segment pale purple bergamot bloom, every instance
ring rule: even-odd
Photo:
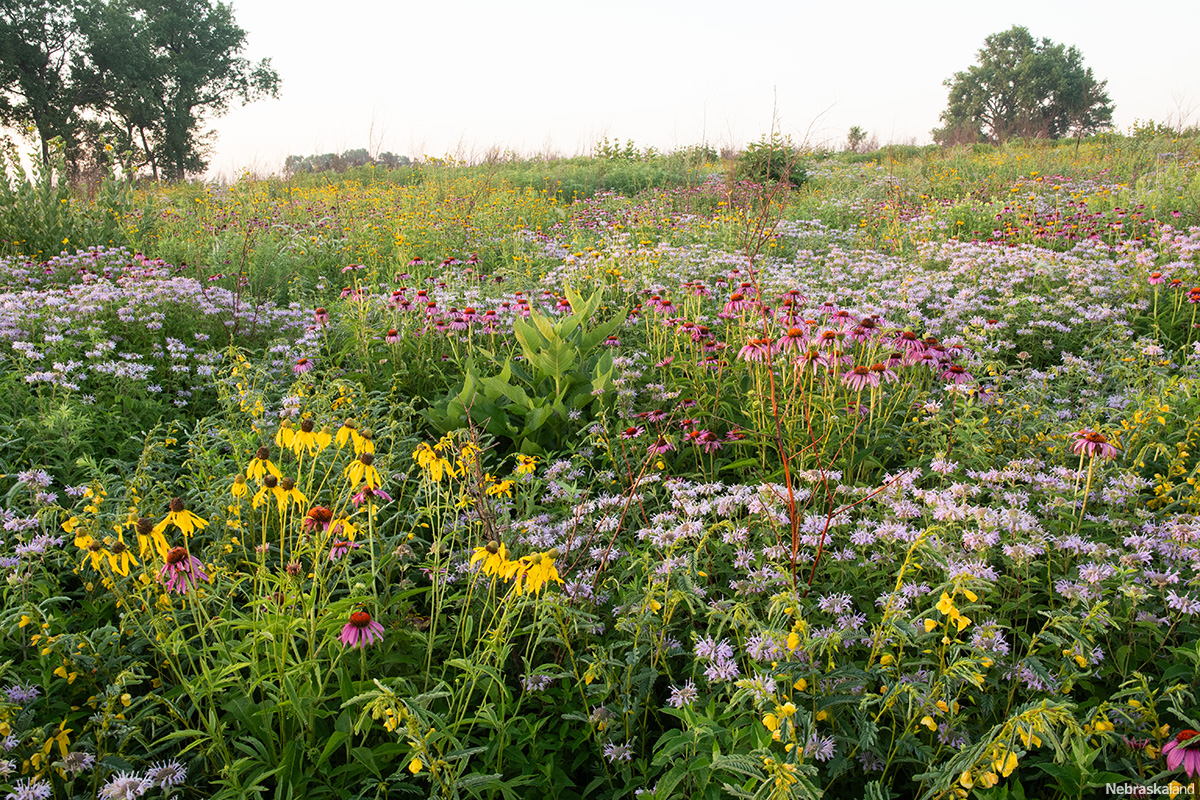
[[[52,796],[52,787],[48,781],[36,781],[30,778],[13,785],[13,791],[6,795],[6,800],[45,800]]]
[[[689,705],[696,700],[698,696],[698,692],[694,681],[689,679],[683,686],[676,687],[672,687],[668,705],[678,709]]]
[[[121,773],[113,776],[102,788],[99,797],[105,800],[135,800],[147,792],[152,786],[151,782],[143,776],[130,773]]]
[[[182,784],[186,777],[186,768],[177,760],[172,760],[152,764],[147,771],[145,777],[154,787],[165,789]]]

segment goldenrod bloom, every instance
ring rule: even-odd
[[[199,517],[186,509],[181,498],[175,497],[170,501],[170,511],[166,518],[153,528],[153,533],[162,534],[170,524],[174,524],[186,536],[191,535],[195,530],[204,528],[208,525],[207,521]]]
[[[246,472],[249,478],[258,482],[261,484],[266,474],[272,475],[277,479],[281,478],[282,474],[278,467],[270,461],[270,453],[267,447],[263,446],[258,449],[255,456],[249,463],[247,467]]]

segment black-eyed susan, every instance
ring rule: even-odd
[[[383,484],[381,476],[373,465],[374,457],[372,453],[363,453],[347,466],[343,474],[349,478],[351,484],[363,484],[375,490]]]
[[[258,482],[261,484],[266,474],[272,475],[277,479],[281,478],[282,474],[278,467],[270,461],[270,451],[268,447],[264,446],[257,449],[255,457],[249,462],[246,471],[249,478]]]
[[[170,502],[168,515],[154,527],[153,532],[161,535],[166,530],[168,526],[174,524],[185,536],[189,536],[194,532],[207,526],[208,522],[186,509],[181,498],[175,497]]]
[[[486,494],[493,497],[502,496],[512,498],[512,487],[513,481],[508,479],[502,480],[498,480],[493,476],[489,474],[485,476],[485,482],[487,483]]]
[[[515,467],[515,471],[517,475],[522,475],[531,474],[536,470],[538,462],[538,457],[518,453],[516,456],[517,463]]]

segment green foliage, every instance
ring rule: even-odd
[[[943,143],[967,143],[983,140],[1001,142],[1014,137],[1055,139],[1074,134],[1084,135],[1111,126],[1112,106],[1105,91],[1106,81],[1096,81],[1091,69],[1082,67],[1082,56],[1075,47],[1066,48],[1047,39],[1036,41],[1024,27],[1015,26],[1010,30],[988,36],[978,55],[978,63],[948,79],[945,84],[950,90],[948,107],[940,116],[944,126],[934,132],[935,139]]]
[[[566,295],[572,311],[558,322],[534,309],[527,319],[514,319],[514,333],[520,348],[522,360],[505,359],[498,375],[483,377],[473,361],[468,361],[463,386],[434,405],[426,416],[436,428],[446,433],[475,423],[498,439],[511,442],[523,453],[540,453],[563,446],[571,436],[592,420],[593,412],[614,389],[612,352],[604,343],[625,321],[626,309],[618,309],[607,321],[596,324],[593,319],[604,301],[600,290],[585,298],[567,286]],[[480,352],[495,363],[499,361],[494,354],[481,348]]]
[[[240,55],[245,47],[245,33],[234,21],[231,5],[202,0],[110,0],[60,3],[4,1],[0,8],[0,86],[19,100],[0,107],[5,124],[29,124],[41,141],[43,162],[50,162],[49,142],[61,137],[74,178],[82,166],[84,140],[90,140],[96,153],[103,152],[101,136],[115,144],[135,168],[148,167],[155,178],[178,180],[204,170],[206,146],[203,123],[206,116],[223,114],[239,98],[243,103],[278,94],[279,78],[267,59],[253,64]]]
[[[738,171],[741,178],[761,183],[789,183],[798,187],[806,181],[806,171],[800,164],[801,153],[790,137],[776,132],[769,137],[764,135],[760,140],[750,143],[738,159]]]
[[[137,198],[130,184],[109,174],[102,178],[97,194],[90,200],[72,192],[66,177],[69,169],[63,142],[57,139],[47,141],[49,160],[34,165],[27,173],[11,140],[4,140],[0,159],[0,253],[26,255],[42,261],[66,250],[126,243],[126,217],[140,212],[139,206],[151,198]]]

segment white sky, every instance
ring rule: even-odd
[[[1118,128],[1127,129],[1135,119],[1169,120],[1190,112],[1190,122],[1200,122],[1200,4],[1194,0],[1162,0],[1152,3],[1006,0],[1002,2],[859,0],[837,5],[783,0],[591,0],[445,0],[441,3],[368,0],[232,0],[236,20],[248,33],[248,58],[270,57],[282,80],[280,100],[259,101],[213,121],[217,135],[209,176],[235,177],[241,169],[277,172],[288,154],[307,155],[362,147],[404,155],[479,155],[493,147],[528,154],[587,154],[602,137],[668,150],[697,143],[740,146],[771,130],[773,112],[780,130],[798,140],[840,148],[851,125],[859,125],[883,142],[927,142],[947,99],[943,80],[973,64],[986,36],[1018,24],[1035,36],[1078,47],[1098,78],[1106,81]]]

